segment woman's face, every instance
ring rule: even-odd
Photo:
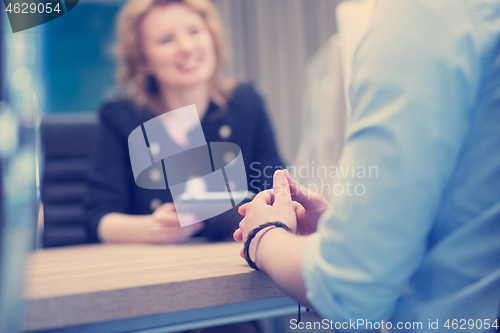
[[[146,60],[147,71],[157,79],[160,87],[170,89],[188,88],[197,86],[201,84],[208,84],[216,69],[216,56],[214,42],[212,37],[203,18],[197,13],[184,4],[178,3],[174,3],[155,7],[146,15],[141,25],[142,45]]]

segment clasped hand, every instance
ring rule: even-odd
[[[273,185],[273,189],[260,192],[251,202],[241,206],[239,209],[239,213],[244,216],[233,236],[236,241],[246,241],[249,232],[255,228],[267,222],[279,221],[285,224],[295,233],[301,235],[307,235],[316,231],[318,221],[322,214],[330,207],[330,203],[320,194],[310,191],[293,179],[287,170],[277,170],[274,174]]]

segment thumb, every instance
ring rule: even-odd
[[[273,206],[277,205],[288,204],[292,202],[289,184],[287,179],[285,170],[277,170],[274,174],[273,182],[274,202]]]
[[[238,208],[238,213],[243,216],[247,215],[246,214],[246,209],[249,203],[246,203],[242,205]]]
[[[171,202],[167,202],[169,203],[166,203],[161,206],[163,210],[164,209],[170,211],[175,211],[175,207],[173,203]]]
[[[175,212],[175,207],[173,203],[172,202],[168,202],[161,205],[155,209],[154,213],[159,212],[164,213],[171,212]]]
[[[316,193],[309,190],[304,186],[300,184],[292,178],[292,177],[288,171],[287,174],[287,179],[289,183],[290,189],[291,194],[292,198],[301,204],[305,207],[308,207],[311,197],[312,197],[317,194]]]

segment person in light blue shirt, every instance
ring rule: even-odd
[[[239,210],[245,217],[233,237],[238,241],[246,241],[250,231],[266,222],[281,221],[290,227],[295,234],[278,227],[268,227],[257,233],[249,244],[249,259],[301,304],[312,307],[331,322],[332,327],[344,329],[397,328],[422,332],[461,329],[485,331],[499,325],[500,287],[500,0],[381,0],[376,3],[369,27],[354,55],[349,97],[352,111],[340,163],[336,190],[329,203],[320,195],[309,192],[294,181],[287,171],[275,171],[274,189],[262,193]],[[363,172],[374,166],[377,172],[369,176]]]

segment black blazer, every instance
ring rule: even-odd
[[[147,110],[136,110],[134,103],[128,100],[119,100],[106,103],[101,109],[97,140],[98,144],[93,154],[88,179],[89,190],[85,203],[87,225],[91,241],[98,241],[97,232],[98,223],[103,216],[112,212],[141,215],[151,214],[159,204],[173,201],[169,190],[153,190],[140,188],[135,183],[132,171],[128,148],[128,135],[137,127],[156,116]],[[245,165],[249,190],[256,192],[272,187],[272,176],[275,169],[285,167],[277,151],[273,132],[262,99],[250,84],[242,84],[236,87],[229,101],[227,110],[222,114],[216,103],[211,102],[201,122],[202,127],[207,142],[227,141],[237,144],[241,149]]]

